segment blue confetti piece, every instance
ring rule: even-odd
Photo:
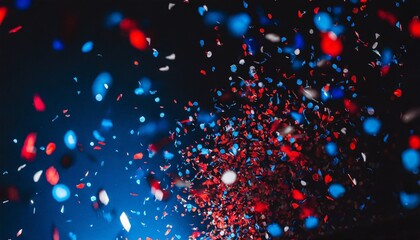
[[[69,148],[71,150],[75,149],[77,144],[77,137],[74,131],[72,130],[70,130],[66,132],[64,136],[64,142],[67,148]]]
[[[335,199],[342,197],[346,191],[342,184],[334,183],[333,185],[332,183],[328,189],[329,194]]]
[[[411,173],[416,174],[419,172],[420,162],[420,153],[417,151],[412,149],[408,149],[404,151],[403,151],[401,156],[402,158],[402,164],[404,168],[408,171],[413,172]]]
[[[111,27],[118,26],[123,19],[123,17],[122,13],[118,12],[112,12],[107,16],[105,25],[108,27]]]
[[[234,64],[230,66],[230,71],[234,73],[235,72],[237,71],[237,66]]]
[[[317,217],[313,216],[311,216],[307,217],[304,221],[304,224],[305,228],[311,230],[309,229],[314,229],[318,227],[319,223],[319,221]]]
[[[329,14],[325,12],[318,12],[314,17],[314,23],[315,25],[318,29],[319,30],[324,32],[329,30],[331,27],[333,23],[331,18]]]
[[[325,145],[325,149],[328,155],[331,156],[336,156],[338,152],[337,152],[338,150],[337,145],[335,143],[331,142],[330,142]]]
[[[381,123],[379,119],[371,117],[369,118],[367,118],[363,123],[363,127],[365,132],[370,135],[375,136],[379,131],[381,127]]]
[[[156,59],[158,57],[159,53],[156,49],[153,49],[153,55]]]
[[[246,33],[251,22],[251,19],[249,15],[245,13],[241,13],[232,16],[228,19],[228,23],[227,24],[229,32],[234,36],[239,37],[240,37]]]
[[[70,197],[70,190],[66,185],[62,184],[55,184],[52,190],[52,195],[54,199],[58,202],[63,202],[69,199]]]
[[[60,51],[64,49],[64,45],[63,44],[59,39],[54,39],[52,43],[52,48],[56,51]]]
[[[267,232],[273,237],[280,237],[283,233],[283,231],[279,224],[275,223],[268,225],[267,228]]]
[[[32,1],[30,0],[15,0],[15,7],[20,10],[25,10],[29,9],[30,6]]]
[[[202,6],[200,6],[199,8],[198,6],[198,11],[201,17],[202,16],[203,16],[206,11],[206,8]]]
[[[112,78],[110,74],[106,72],[103,72],[99,74],[94,81],[92,87],[92,91],[93,95],[97,102],[98,101],[102,101],[106,94],[108,90],[112,83]]]
[[[404,192],[400,192],[400,201],[402,206],[407,209],[413,209],[417,207],[420,203],[420,194],[418,193],[412,193],[412,194]]]
[[[91,51],[92,50],[94,45],[92,41],[87,41],[89,42],[84,43],[81,49],[81,50],[83,53],[87,53]]]

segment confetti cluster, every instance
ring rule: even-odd
[[[418,45],[420,41],[420,22],[414,1],[397,0],[390,4],[364,0],[336,1],[330,4],[310,1],[260,3],[247,0],[228,6],[210,2],[186,2],[152,5],[169,20],[184,16],[188,36],[172,36],[171,42],[186,41],[179,49],[167,42],[162,33],[182,30],[160,27],[155,18],[130,14],[133,10],[108,9],[95,29],[115,40],[99,39],[89,32],[76,42],[67,37],[78,30],[77,21],[87,21],[72,14],[65,17],[63,35],[49,38],[48,59],[62,59],[55,66],[65,63],[72,73],[62,69],[65,89],[58,83],[25,86],[24,98],[13,111],[20,115],[20,105],[31,122],[27,126],[17,121],[0,140],[11,144],[5,147],[11,159],[1,163],[1,212],[15,208],[23,209],[0,230],[0,238],[30,238],[38,233],[39,238],[66,239],[159,239],[311,239],[334,236],[339,233],[417,213],[420,203],[420,108],[415,94]],[[8,36],[4,48],[15,38],[21,41],[34,25],[17,24],[19,16],[40,7],[30,0],[15,0],[14,5],[0,6],[0,30]],[[76,63],[68,67],[65,58],[77,51]],[[395,237],[420,237],[411,229],[412,233],[396,233]],[[120,47],[119,58],[111,61],[109,55]],[[192,75],[194,80],[182,81],[185,75]],[[43,227],[32,225],[38,221]]]

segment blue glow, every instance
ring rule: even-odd
[[[217,24],[218,22],[221,23],[224,21],[224,15],[220,12],[214,11],[213,11],[206,13],[206,15],[204,17],[204,23],[209,26],[213,26]]]
[[[31,0],[15,0],[15,7],[20,10],[25,10],[29,9],[29,8],[31,4]]]
[[[292,118],[300,124],[301,123],[303,119],[302,115],[297,112],[294,112],[294,111],[290,113]]]
[[[408,149],[404,151],[403,151],[401,156],[402,158],[402,164],[404,168],[408,171],[413,172],[411,173],[416,174],[419,172],[420,162],[420,153],[417,151],[412,149]]]
[[[118,26],[123,19],[123,17],[122,13],[118,12],[112,12],[107,16],[105,25],[108,27],[111,27]]]
[[[74,131],[72,130],[70,130],[66,132],[64,136],[64,142],[67,148],[69,148],[71,150],[75,149],[77,144],[77,137]]]
[[[303,49],[304,47],[304,40],[303,36],[299,33],[298,32],[295,36],[294,40],[294,44],[293,48],[299,49]]]
[[[249,15],[245,13],[240,13],[235,15],[234,15],[229,18],[227,24],[229,32],[234,36],[239,37],[240,37],[246,33],[251,22],[251,19]]]
[[[106,72],[103,72],[99,74],[94,81],[92,87],[92,91],[93,95],[97,101],[102,101],[104,97],[105,97],[108,90],[112,83],[112,78],[110,74]]]
[[[58,202],[63,202],[69,199],[70,197],[70,191],[68,187],[66,185],[62,184],[55,184],[52,190],[52,195],[54,199]]]
[[[317,217],[313,216],[310,216],[306,218],[304,222],[304,225],[306,229],[314,229],[318,227],[319,223],[319,221]]]
[[[283,231],[281,227],[276,223],[275,223],[268,225],[267,228],[268,233],[273,237],[280,237],[282,235]]]
[[[53,39],[52,45],[53,49],[57,51],[60,51],[64,49],[64,45],[63,44],[59,39],[55,39],[54,41]]]
[[[381,123],[379,119],[371,117],[372,118],[368,118],[363,122],[363,126],[364,130],[367,134],[375,136],[379,131],[381,127]]]
[[[407,209],[413,209],[417,207],[420,203],[420,194],[418,193],[412,193],[400,192],[400,201],[402,206]]]
[[[139,119],[139,121],[143,123],[144,121],[145,123],[145,119],[146,120],[144,116],[141,116]]]
[[[94,45],[92,41],[87,41],[89,42],[84,43],[81,49],[81,50],[83,53],[87,53],[89,52],[93,49],[93,45]]]
[[[385,49],[382,51],[381,58],[382,65],[387,65],[391,62],[392,58],[392,53],[391,49]]]
[[[167,160],[171,160],[174,156],[175,155],[167,151],[163,151],[165,152],[162,154],[164,154],[164,158]]]
[[[94,138],[98,141],[105,141],[105,138],[101,136],[101,134],[96,130],[94,130],[93,133]]]
[[[234,73],[235,72],[237,71],[237,66],[234,64],[230,66],[230,71]]]
[[[328,155],[331,156],[336,156],[337,154],[338,148],[337,150],[337,145],[335,143],[331,142],[330,142],[325,145],[325,149]]]
[[[318,30],[323,31],[328,31],[331,27],[333,23],[332,24],[332,20],[329,14],[325,12],[318,12],[314,17],[314,23]]]
[[[346,190],[343,186],[343,185],[336,183],[333,184],[332,183],[328,189],[329,194],[335,199],[342,197],[346,191]]]

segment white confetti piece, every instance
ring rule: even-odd
[[[176,57],[175,53],[173,53],[165,57],[166,59],[171,60],[175,60],[176,58]]]
[[[38,182],[43,172],[43,170],[40,170],[38,171],[34,174],[33,179],[34,182]]]
[[[159,71],[168,71],[169,70],[169,66],[166,66],[159,68]]]
[[[129,232],[131,228],[131,225],[127,216],[125,212],[122,212],[121,216],[120,214],[120,221],[122,225],[127,232]]]
[[[236,181],[237,175],[236,173],[230,170],[229,170],[225,172],[224,172],[221,179],[225,184],[230,185],[234,183]]]
[[[109,198],[105,190],[101,190],[99,193],[99,198],[100,202],[106,206],[106,204],[107,206],[109,202]]]

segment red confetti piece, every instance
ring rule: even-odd
[[[129,39],[132,46],[140,50],[145,50],[147,47],[147,41],[145,36],[144,33],[137,29],[134,29],[130,31],[129,35]]]
[[[81,189],[82,189],[86,186],[85,185],[84,183],[79,183],[81,184],[77,184],[76,187],[76,188]]]
[[[409,146],[410,148],[419,150],[420,148],[420,136],[416,135],[411,135],[409,138]]]
[[[143,157],[143,153],[139,152],[141,153],[138,153],[134,154],[133,159],[136,160],[141,160]]]
[[[134,29],[137,28],[137,25],[135,21],[131,19],[123,19],[120,23],[120,29],[126,32],[129,32]]]
[[[327,184],[331,182],[332,182],[332,178],[329,174],[324,177],[325,184]]]
[[[18,32],[18,31],[22,29],[22,26],[18,26],[14,28],[9,31],[9,34]]]
[[[5,18],[7,14],[7,10],[9,10],[5,7],[0,7],[0,25],[3,23],[4,19]]]
[[[35,94],[33,98],[33,103],[36,110],[36,111],[41,112],[45,111],[46,107],[43,101],[39,95],[37,94]]]
[[[377,14],[379,18],[388,22],[392,25],[395,25],[397,21],[396,17],[393,14],[386,11],[379,9],[381,10],[378,10]]]
[[[321,35],[322,39],[321,40],[321,48],[324,53],[329,55],[333,57],[340,55],[343,49],[343,45],[341,41],[334,33],[330,32],[330,33]]]
[[[292,197],[296,200],[301,201],[305,199],[306,198],[304,194],[298,190],[294,189],[293,191],[292,189]]]
[[[51,184],[52,185],[56,185],[58,183],[59,179],[59,175],[56,169],[52,166],[50,167],[46,170],[46,174],[45,174],[47,182]]]
[[[394,95],[397,97],[401,97],[402,95],[402,90],[401,89],[397,89],[394,91]]]
[[[36,155],[36,150],[35,145],[37,134],[35,133],[29,133],[26,138],[24,142],[23,146],[21,150],[21,157],[27,160],[28,161],[32,161],[35,159]]]
[[[413,38],[420,38],[420,19],[418,17],[414,17],[410,22],[408,26],[408,27],[410,34]]]
[[[58,229],[55,227],[54,226],[53,233],[53,240],[59,240],[60,238]]]
[[[56,149],[56,144],[52,142],[51,142],[47,145],[46,150],[46,154],[48,155],[52,155],[52,154]]]

